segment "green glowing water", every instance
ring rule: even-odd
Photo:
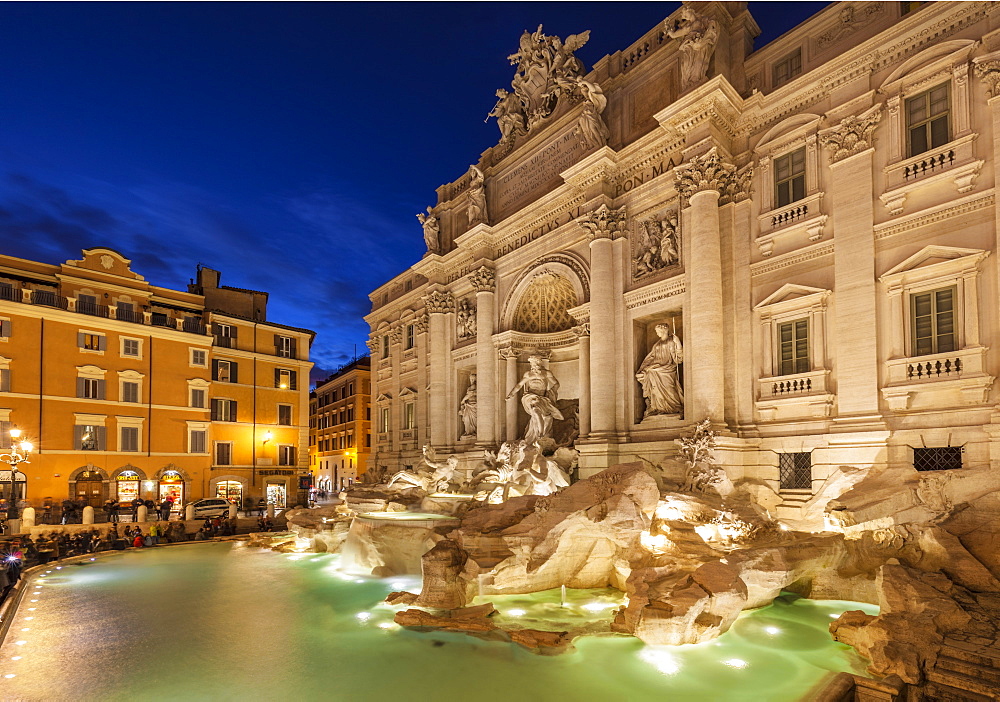
[[[707,645],[651,648],[630,637],[585,637],[577,640],[575,652],[552,657],[534,655],[508,643],[482,641],[461,635],[419,633],[401,629],[391,622],[395,610],[379,603],[392,590],[418,587],[415,578],[364,579],[342,575],[337,569],[338,557],[325,554],[284,555],[226,544],[204,544],[101,556],[96,562],[53,569],[29,589],[0,653],[0,698],[26,700],[400,700],[404,702],[513,701],[561,702],[669,700],[782,702],[806,699],[834,671],[862,672],[865,663],[846,646],[833,642],[826,630],[832,616],[849,609],[877,610],[859,603],[786,599],[742,616],[729,633]],[[533,595],[495,598],[502,617],[529,620],[560,607],[558,590]],[[576,624],[610,615],[615,591],[570,591],[567,618]]]

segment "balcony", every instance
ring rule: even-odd
[[[20,290],[8,284],[0,284],[0,300],[5,300],[18,302],[22,301],[22,295]]]
[[[222,348],[235,348],[235,338],[228,336],[215,335],[215,345]]]
[[[59,295],[55,291],[43,290],[31,290],[31,304],[35,305],[52,307],[64,310],[68,308],[68,302],[67,298]]]
[[[823,192],[816,192],[788,205],[758,215],[758,226],[761,235],[755,239],[762,256],[767,257],[773,253],[775,242],[783,240],[794,249],[822,239],[828,216],[822,212]]]
[[[835,397],[829,390],[829,370],[821,369],[805,373],[759,378],[756,406],[763,422],[797,418],[825,418],[831,415]]]
[[[969,134],[941,147],[889,165],[884,168],[886,191],[879,197],[891,217],[903,214],[907,197],[916,191],[938,184],[952,183],[954,187],[941,187],[942,196],[955,198],[955,192],[963,194],[971,191],[984,163],[974,158],[974,144],[977,134]]]
[[[978,346],[950,352],[914,357],[891,359],[886,362],[886,383],[881,392],[890,410],[900,412],[954,408],[969,406],[983,405],[987,402],[994,378],[986,373],[985,367],[987,347]]]
[[[75,305],[75,311],[79,313],[94,316],[105,318],[109,318],[109,310],[108,306],[98,304],[93,302],[81,301],[78,300]]]
[[[115,309],[115,319],[132,323],[143,323],[143,315],[141,312],[137,312],[133,310],[119,307]]]

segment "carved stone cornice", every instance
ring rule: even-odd
[[[751,190],[750,186],[753,170],[749,164],[738,170],[736,166],[721,159],[715,146],[706,153],[692,158],[689,162],[676,167],[674,171],[676,189],[686,203],[692,195],[700,192],[712,190],[719,192],[720,196],[719,201],[720,205],[743,200],[749,198]]]
[[[839,124],[820,131],[819,136],[821,143],[833,151],[832,162],[836,163],[850,156],[871,148],[874,142],[873,134],[877,125],[881,118],[881,104],[877,104],[858,115],[850,115],[842,119]]]
[[[450,292],[442,291],[433,291],[425,295],[423,299],[427,314],[441,314],[455,311],[455,302],[454,297]]]
[[[605,238],[613,240],[622,236],[625,231],[627,220],[625,206],[615,209],[609,208],[606,204],[602,204],[599,208],[578,218],[577,222],[588,232],[591,240],[595,240]]]
[[[377,351],[379,347],[379,342],[375,339],[368,339],[365,343],[369,351],[369,355],[374,355]]]
[[[979,57],[973,60],[975,74],[986,86],[986,91],[987,97],[995,97],[1000,95],[1000,52],[994,52],[988,55]]]
[[[495,274],[493,270],[485,265],[468,275],[468,280],[477,292],[494,292],[495,288]]]

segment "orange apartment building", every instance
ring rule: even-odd
[[[366,471],[371,448],[370,357],[366,356],[347,364],[316,387],[310,395],[309,445],[310,451],[310,465],[315,475],[315,488],[330,491],[337,491],[353,483]]]
[[[173,496],[177,504],[219,494],[237,500],[266,498],[280,506],[299,503],[300,478],[308,474],[307,439],[309,348],[315,333],[266,320],[267,293],[222,286],[218,271],[199,266],[196,281],[183,291],[152,286],[130,268],[130,260],[110,248],[85,249],[81,260],[52,265],[0,255],[0,447],[9,445],[9,429],[17,427],[35,447],[29,463],[22,465],[15,496],[36,505],[82,497],[96,507],[112,497],[122,501]],[[9,475],[0,476],[0,493],[10,496]]]

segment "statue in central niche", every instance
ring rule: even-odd
[[[530,444],[544,437],[552,437],[552,421],[565,419],[556,405],[559,383],[551,372],[542,366],[543,360],[541,356],[532,355],[528,358],[530,369],[523,374],[521,381],[506,395],[507,400],[514,397],[518,391],[523,389],[521,401],[523,407],[529,416],[529,422],[523,438],[526,443]]]

